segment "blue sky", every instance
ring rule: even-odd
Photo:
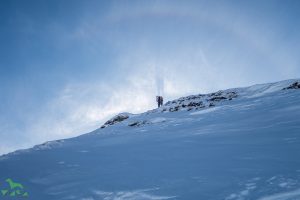
[[[236,0],[196,1],[125,1],[28,0],[26,1],[0,0],[0,113],[0,154],[20,148],[25,148],[45,141],[75,136],[95,129],[110,117],[119,112],[139,113],[155,107],[155,95],[160,91],[167,100],[190,94],[204,93],[232,87],[236,87],[300,77],[300,0],[288,0],[240,1]]]

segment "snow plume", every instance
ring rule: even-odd
[[[155,78],[156,90],[156,94],[159,96],[163,96],[164,94],[164,72],[163,68],[159,68],[158,65],[155,65]]]
[[[80,134],[88,132],[100,127],[108,119],[121,112],[139,113],[156,107],[156,103],[154,97],[154,75],[146,77],[139,72],[134,72],[136,68],[132,68],[131,74],[125,77],[117,77],[109,85],[106,81],[84,82],[72,82],[67,85],[58,92],[57,96],[49,101],[39,116],[33,116],[31,120],[35,122],[28,126],[26,131],[32,140],[30,143],[32,145],[55,139],[62,139],[68,137],[76,136]]]

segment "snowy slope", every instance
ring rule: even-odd
[[[4,188],[7,177],[23,184],[29,195],[28,199],[42,200],[79,199],[83,200],[112,199],[191,199],[216,200],[220,199],[229,200],[257,199],[264,200],[290,200],[300,199],[300,90],[298,84],[292,85],[298,80],[289,80],[276,83],[262,84],[244,88],[231,89],[210,94],[185,97],[166,103],[163,107],[136,115],[124,113],[115,117],[94,132],[70,139],[50,142],[36,146],[31,149],[14,152],[0,157],[0,189]],[[8,196],[4,197],[0,195],[0,199],[12,199]]]

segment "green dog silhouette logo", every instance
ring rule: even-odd
[[[28,197],[28,192],[24,191],[24,186],[20,183],[15,182],[11,179],[9,178],[5,180],[8,184],[9,188],[2,189],[1,192],[2,196],[21,197]]]

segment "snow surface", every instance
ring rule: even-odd
[[[94,200],[103,199],[107,200],[120,199],[162,199],[245,200],[249,199],[270,200],[291,200],[300,199],[300,89],[282,90],[297,80],[288,80],[277,83],[262,84],[244,88],[236,88],[205,95],[194,95],[177,99],[169,102],[160,108],[136,115],[128,114],[128,118],[115,121],[90,133],[74,138],[63,140],[48,142],[26,150],[20,150],[0,157],[0,189],[5,183],[5,179],[10,178],[23,184],[29,195],[28,199],[59,200]]]

